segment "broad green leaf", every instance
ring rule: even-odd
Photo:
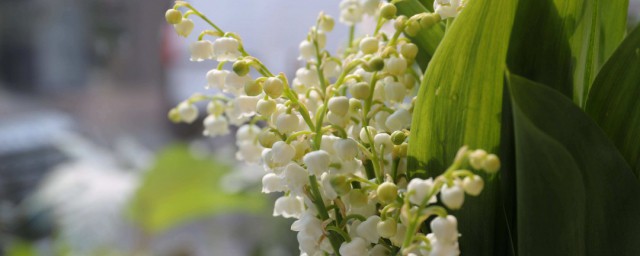
[[[594,119],[613,141],[635,172],[636,176],[640,176],[640,25],[624,40],[620,46],[602,68],[592,86],[587,103],[586,112]]]
[[[589,89],[599,69],[605,61],[613,52],[625,35],[628,0],[521,0],[518,7],[518,11],[514,25],[509,53],[508,65],[511,71],[532,80],[548,85],[569,97],[578,105],[584,107]]]
[[[425,69],[429,61],[432,57],[441,40],[444,35],[444,26],[437,24],[431,28],[422,30],[414,37],[409,37],[413,43],[419,47],[418,57],[417,55],[416,59],[422,71]],[[408,17],[421,13],[430,11],[417,0],[406,0],[396,3],[396,6],[398,10],[398,14],[404,15]]]
[[[474,148],[483,148],[493,152],[498,150],[500,139],[500,126],[503,91],[503,75],[512,22],[515,14],[517,1],[509,0],[475,0],[469,2],[450,27],[435,53],[426,71],[416,102],[411,130],[410,156],[409,169],[412,175],[416,175],[416,171],[425,170],[429,176],[438,175],[450,165],[457,150],[464,145]],[[453,213],[459,217],[461,235],[460,242],[461,251],[477,255],[495,255],[494,246],[497,229],[495,224],[498,218],[502,218],[502,209],[496,213],[498,184],[496,177],[487,178],[486,188],[479,197],[468,197],[462,210]]]
[[[142,185],[136,193],[130,207],[130,215],[132,219],[140,224],[147,230],[151,232],[159,232],[194,219],[215,214],[241,211],[246,212],[257,212],[263,210],[266,204],[266,199],[257,192],[241,194],[229,194],[220,188],[222,176],[230,171],[232,167],[210,160],[196,159],[190,155],[188,148],[182,145],[168,147],[159,154],[154,167],[146,173]]]
[[[640,255],[640,247],[636,244],[640,239],[640,183],[634,176],[626,162],[600,128],[583,112],[568,99],[552,89],[517,76],[511,76],[510,89],[512,97],[515,131],[517,207],[518,251],[520,255]]]

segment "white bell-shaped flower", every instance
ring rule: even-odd
[[[288,196],[283,196],[277,199],[274,207],[273,216],[281,216],[285,218],[300,218],[300,217],[304,211],[304,207],[303,200],[299,197],[290,195]]]
[[[449,215],[445,217],[437,217],[431,221],[430,226],[433,233],[439,242],[454,242],[458,240],[457,220],[455,216]]]
[[[403,109],[398,109],[392,114],[388,117],[385,123],[386,127],[392,131],[398,131],[408,127],[411,125],[411,115],[407,110]]]
[[[262,177],[262,187],[263,185],[262,192],[265,193],[280,192],[284,192],[286,189],[284,182],[281,177],[280,177],[274,173],[268,173]]]
[[[198,108],[194,105],[190,103],[186,102],[181,102],[177,107],[178,112],[180,116],[181,120],[187,123],[191,123],[197,119],[198,115]]]
[[[446,184],[442,187],[441,192],[440,198],[444,205],[451,209],[455,210],[460,208],[464,202],[464,191],[459,182],[454,182],[454,184],[450,186]]]
[[[336,96],[338,97],[333,97],[329,99],[328,104],[328,109],[332,112],[339,115],[344,116],[348,113],[349,109],[349,100],[347,97],[343,96]]]
[[[251,141],[244,141],[237,144],[238,148],[238,152],[236,154],[236,158],[241,161],[245,161],[249,163],[256,164],[260,162],[263,148],[258,143]]]
[[[330,155],[326,151],[322,150],[313,151],[308,153],[303,157],[303,161],[307,167],[310,173],[313,173],[317,175],[321,175],[322,173],[327,171],[331,162],[330,161]]]
[[[339,4],[340,10],[340,22],[350,26],[361,21],[363,17],[364,13],[363,7],[359,0],[344,0]]]
[[[366,126],[368,127],[362,127],[360,131],[359,136],[360,140],[365,143],[371,143],[369,138],[371,138],[373,139],[377,133],[377,131],[374,127],[370,126]]]
[[[393,148],[393,144],[391,140],[391,136],[389,134],[385,133],[380,133],[375,135],[374,140],[374,145],[378,151],[379,153],[382,148],[383,148],[385,154],[389,153],[391,152]]]
[[[315,46],[310,41],[306,40],[303,40],[299,45],[299,47],[300,55],[298,59],[301,60],[309,61],[315,58],[316,53],[315,52]]]
[[[363,5],[363,10],[367,15],[371,16],[375,15],[375,14],[378,10],[380,2],[380,0],[364,0]]]
[[[218,116],[223,114],[225,110],[225,107],[223,103],[219,101],[215,100],[211,100],[207,105],[207,113],[211,114],[209,115],[214,115]]]
[[[482,165],[482,169],[483,169],[488,173],[493,174],[491,173],[496,173],[500,168],[500,162],[498,157],[494,154],[488,154],[484,160]]]
[[[440,16],[442,20],[444,20],[448,18],[455,18],[458,14],[458,10],[460,6],[461,8],[461,0],[437,0],[433,2],[434,12]]]
[[[291,113],[284,113],[280,115],[279,115],[277,119],[275,124],[277,129],[282,133],[287,133],[294,132],[298,126],[300,119],[297,114]]]
[[[243,94],[244,92],[244,87],[245,83],[246,83],[252,79],[250,75],[240,76],[239,76],[234,72],[230,72],[226,75],[225,80],[224,92],[225,91],[231,93],[237,96]]]
[[[481,177],[477,175],[474,175],[470,177],[468,176],[463,179],[462,185],[466,193],[470,194],[468,195],[476,196],[480,194],[484,186],[484,181]]]
[[[221,135],[225,135],[229,133],[229,129],[228,128],[229,124],[226,118],[223,116],[208,115],[203,121],[204,129],[203,133],[205,136],[209,136],[213,137]]]
[[[317,71],[314,69],[308,69],[305,67],[301,67],[303,68],[299,68],[296,72],[296,77],[300,82],[301,83],[307,87],[317,87],[320,85],[319,82],[319,77]]]
[[[207,84],[206,89],[217,89],[222,90],[224,87],[226,78],[229,73],[229,71],[227,70],[223,70],[213,69],[209,71],[208,71],[206,75]]]
[[[284,91],[284,85],[283,81],[279,78],[275,77],[269,77],[264,81],[263,88],[264,92],[270,97],[273,98],[277,98],[281,96]]]
[[[391,102],[399,103],[403,102],[405,96],[407,91],[405,86],[401,82],[397,81],[390,77],[388,77],[384,79],[384,91],[385,99]]]
[[[210,41],[206,40],[201,40],[193,42],[190,45],[190,50],[191,56],[190,60],[199,62],[204,60],[213,58],[213,45]]]
[[[305,185],[309,183],[309,178],[308,180],[309,173],[302,167],[296,163],[291,163],[285,167],[284,172],[284,176],[286,184],[292,192],[298,195],[302,196],[303,188]]]
[[[242,56],[241,52],[239,50],[240,45],[237,39],[229,37],[222,37],[215,40],[213,44],[214,50],[214,54],[216,57],[217,61],[233,61],[237,59]]]
[[[409,201],[414,204],[419,205],[422,203],[431,191],[434,185],[433,179],[431,178],[425,180],[418,178],[414,178],[409,182],[407,186],[407,190],[409,194]],[[432,203],[436,202],[435,196],[430,197],[426,203]]]
[[[322,186],[321,185],[323,197],[325,199],[331,200],[335,200],[338,196],[337,192],[334,188],[331,183],[331,180],[333,176],[328,173],[329,172],[324,172],[320,177],[322,178],[320,179]]]
[[[369,217],[364,221],[357,227],[357,234],[364,239],[369,243],[377,243],[380,237],[377,231],[377,226],[380,221],[380,217],[377,215],[373,215]]]
[[[185,38],[189,36],[194,28],[195,25],[191,19],[182,19],[180,23],[176,24],[174,24],[174,27],[177,34]]]
[[[246,124],[239,127],[237,132],[236,133],[236,140],[239,141],[252,141],[260,134],[261,130],[257,125],[247,124]]]
[[[369,250],[369,256],[387,256],[391,253],[387,247],[382,244],[376,244],[373,248]]]
[[[434,242],[436,243],[432,243],[431,250],[429,253],[429,256],[456,256],[460,255],[459,245],[458,242],[444,243],[446,242]]]
[[[380,111],[374,116],[375,124],[376,128],[380,131],[391,131],[387,128],[386,123],[386,122],[388,118],[390,115],[388,112],[384,111]]]
[[[289,163],[293,158],[295,156],[296,152],[295,148],[291,145],[283,141],[277,141],[279,142],[275,142],[272,146],[272,154],[273,152],[272,158],[275,164],[283,165]]]
[[[328,60],[324,62],[323,63],[323,71],[324,75],[328,78],[335,78],[339,76],[341,71],[341,67],[340,66],[336,61],[332,60]]]
[[[359,237],[354,237],[351,242],[344,242],[340,247],[339,251],[341,256],[358,256],[367,255],[368,251],[368,245],[365,241],[365,240]]]
[[[386,60],[385,69],[387,72],[393,75],[399,76],[404,74],[407,68],[407,62],[404,58],[400,57],[394,57],[392,56]]]
[[[236,103],[242,114],[242,115],[247,116],[252,116],[256,114],[256,109],[258,101],[261,99],[261,96],[250,96],[243,95],[239,96],[235,99]]]
[[[345,138],[347,139],[342,139],[335,141],[333,147],[337,155],[340,159],[345,161],[352,160],[356,157],[359,151],[358,146],[356,141],[350,138]]]
[[[274,113],[277,107],[277,104],[275,100],[271,99],[266,99],[268,100],[263,99],[259,99],[257,102],[256,107],[256,112],[261,115],[264,116],[268,116]]]

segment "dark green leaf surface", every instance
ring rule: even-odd
[[[516,177],[517,199],[518,251],[520,255],[640,255],[640,247],[637,243],[640,239],[640,184],[620,154],[599,127],[583,112],[568,99],[552,89],[517,76],[511,76],[511,90],[515,128],[517,173]]]
[[[428,67],[416,101],[411,130],[411,141],[409,151],[410,160],[409,171],[426,170],[429,177],[441,173],[452,161],[457,150],[465,144],[473,148],[482,148],[497,153],[500,140],[500,126],[503,90],[503,75],[509,38],[517,1],[509,0],[471,0],[450,27],[435,53]],[[458,217],[461,234],[460,247],[463,252],[471,252],[475,255],[495,255],[494,244],[497,229],[495,224],[497,218],[502,218],[502,208],[496,214],[498,182],[496,177],[486,177],[487,185],[480,197],[467,197],[463,209],[453,213]]]
[[[519,74],[534,81],[548,85],[569,97],[578,105],[584,107],[589,88],[601,66],[622,40],[625,35],[628,0],[520,0],[509,51],[508,66],[513,73]]]
[[[602,68],[593,84],[587,103],[586,112],[600,125],[615,144],[635,172],[636,176],[640,176],[640,27],[637,27],[622,43],[618,49],[605,64]]]
[[[431,28],[422,30],[414,37],[409,37],[413,43],[419,47],[418,56],[415,58],[423,71],[426,67],[433,55],[444,34],[444,25],[438,24]],[[404,15],[408,17],[421,13],[430,11],[417,0],[407,0],[396,3],[399,15]]]

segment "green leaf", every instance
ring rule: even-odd
[[[409,150],[410,159],[408,169],[415,176],[417,171],[426,170],[429,176],[440,174],[452,161],[457,150],[464,145],[496,152],[499,146],[505,62],[512,24],[515,13],[517,1],[509,0],[475,0],[470,2],[450,26],[428,67],[418,94],[414,111]],[[494,247],[496,232],[503,232],[495,226],[496,221],[503,222],[502,208],[497,201],[498,181],[496,177],[486,178],[486,188],[479,197],[468,197],[462,210],[453,213],[459,218],[461,234],[460,247],[463,252],[470,252],[474,255],[496,255]]]
[[[640,193],[640,184],[620,154],[599,127],[583,112],[568,99],[552,89],[517,76],[511,76],[510,88],[513,104],[513,113],[515,129],[517,208],[518,247],[520,255],[640,255],[640,246],[636,245],[640,238],[640,201],[637,197]]]
[[[154,167],[146,173],[142,185],[136,193],[130,207],[130,217],[151,232],[160,232],[190,220],[215,214],[237,212],[260,212],[266,207],[266,197],[260,195],[258,191],[247,192],[243,194],[229,194],[220,188],[222,176],[231,170],[231,167],[211,160],[195,159],[189,152],[188,148],[184,145],[174,145],[163,150],[157,157],[157,161]]]
[[[578,105],[584,107],[590,86],[596,76],[597,72],[604,62],[613,52],[625,35],[628,0],[521,0],[518,7],[518,11],[514,25],[509,53],[508,65],[512,72],[519,74],[534,81],[549,85],[572,99]]]
[[[444,26],[438,24],[428,29],[423,29],[414,37],[409,37],[413,43],[419,47],[419,51],[416,59],[422,71],[425,70],[429,61],[433,55],[444,35]],[[399,14],[409,17],[420,13],[431,12],[417,0],[406,0],[396,3],[396,5]],[[433,3],[431,0],[431,7]]]
[[[592,86],[586,107],[586,111],[600,126],[607,134],[615,144],[629,164],[634,169],[636,176],[640,176],[640,25],[624,40],[620,46],[602,68]]]

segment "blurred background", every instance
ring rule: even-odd
[[[197,28],[189,39],[180,38],[164,21],[165,10],[173,5],[169,0],[0,0],[0,255],[298,255],[295,234],[289,230],[291,221],[271,217],[273,198],[260,193],[261,166],[243,166],[234,160],[235,146],[233,137],[204,138],[200,122],[190,125],[169,123],[165,114],[171,107],[195,92],[204,92],[205,73],[217,64],[213,62],[189,62],[188,44],[196,39],[198,32],[207,27],[193,16]],[[259,58],[273,71],[282,71],[292,76],[297,68],[298,45],[314,22],[319,11],[323,10],[337,19],[339,1],[292,0],[218,0],[192,3],[225,30],[242,35],[246,50]],[[347,37],[346,29],[337,24],[334,32],[329,35],[329,45],[337,49]],[[640,0],[631,0],[629,28],[639,22]]]

